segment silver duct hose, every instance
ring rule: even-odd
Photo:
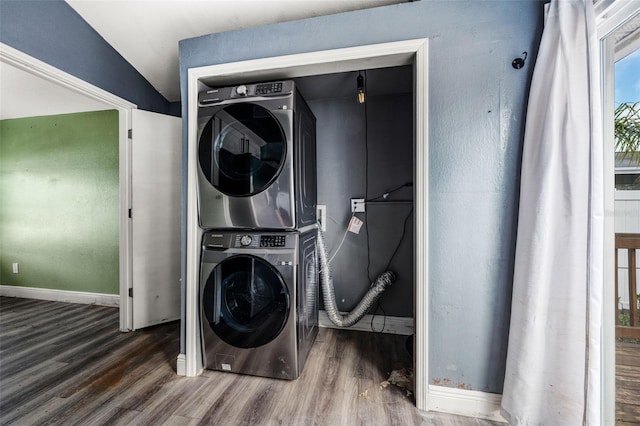
[[[387,287],[395,281],[395,274],[390,271],[383,272],[375,281],[359,303],[350,313],[343,315],[338,311],[336,304],[333,283],[330,272],[327,253],[323,233],[318,229],[318,252],[320,282],[322,290],[325,309],[330,320],[339,327],[348,327],[353,325],[358,322],[377,301]]]

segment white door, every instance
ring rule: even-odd
[[[181,243],[180,238],[181,220],[181,162],[182,150],[180,118],[133,109],[132,122],[131,159],[131,184],[132,288],[130,294],[132,298],[132,329],[138,329],[180,318],[180,287]]]

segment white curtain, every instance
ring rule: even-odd
[[[601,419],[601,342],[604,248],[603,244],[604,208],[603,165],[598,42],[592,0],[552,0],[550,6],[532,79],[526,122],[522,164],[521,186],[510,332],[502,406],[503,415],[512,425],[600,425]]]

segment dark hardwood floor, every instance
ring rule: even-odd
[[[397,386],[380,387],[391,371],[411,366],[411,360],[405,349],[405,336],[326,329],[321,329],[302,376],[293,382],[209,371],[192,378],[180,377],[175,374],[175,362],[179,349],[179,324],[175,322],[130,333],[121,333],[118,329],[118,309],[105,307],[0,297],[0,424],[30,425],[35,424],[80,425],[187,425],[196,424],[241,425],[492,425],[489,421],[430,412],[422,418],[411,397]]]
[[[633,425],[640,425],[640,344],[636,343],[617,342],[616,347],[616,424],[620,426]]]

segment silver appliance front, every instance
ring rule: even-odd
[[[315,274],[315,239],[306,234],[302,237],[298,233],[281,231],[253,233],[230,231],[212,231],[204,234],[201,267],[201,318],[204,366],[209,369],[284,379],[296,379],[300,373],[317,333],[317,278],[306,279],[309,274]],[[305,258],[313,258],[314,266],[306,266]],[[301,240],[307,248],[300,250]],[[313,238],[313,249],[308,248]]]
[[[200,93],[198,116],[198,208],[200,226],[204,229],[294,229],[314,224],[316,220],[315,118],[291,81],[285,81],[207,90]]]

